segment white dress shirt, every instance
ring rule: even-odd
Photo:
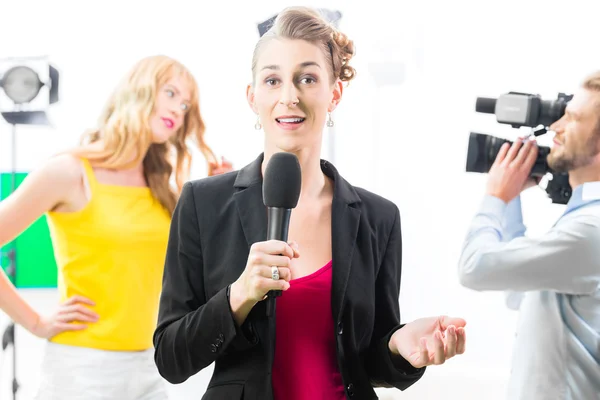
[[[507,399],[514,400],[585,400],[600,399],[600,182],[589,182],[575,188],[563,215],[550,231],[538,238],[526,238],[519,197],[508,204],[493,196],[486,196],[470,227],[459,263],[458,273],[461,284],[472,289],[481,291],[488,290],[505,291],[508,306],[520,311]]]

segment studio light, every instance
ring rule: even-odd
[[[7,122],[12,125],[11,172],[11,183],[9,197],[16,189],[16,153],[16,135],[17,125],[50,125],[46,112],[49,106],[58,101],[58,90],[59,74],[57,70],[49,64],[45,56],[36,58],[14,58],[0,60],[0,109],[0,113]],[[16,375],[15,323],[11,321],[2,335],[2,351],[12,346],[12,370],[13,374],[12,385],[12,398],[16,400],[19,387]],[[17,284],[18,259],[14,240],[12,246],[7,253],[9,264],[6,269],[6,273],[16,287]]]
[[[47,108],[58,101],[59,73],[48,61],[46,57],[32,57],[28,58],[0,59],[0,113],[7,122],[14,125],[23,124],[48,125]]]
[[[36,97],[43,86],[43,84],[34,70],[25,66],[18,66],[12,68],[5,73],[2,83],[2,86],[8,98],[16,104],[21,104],[28,103]]]

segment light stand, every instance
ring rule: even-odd
[[[18,392],[19,386],[16,376],[16,357],[15,334],[15,324],[11,321],[5,330],[2,337],[2,348],[4,352],[11,344],[13,349],[12,366],[13,373],[12,386],[13,400],[16,400],[16,393]],[[9,195],[15,191],[16,187],[16,124],[12,124],[12,129],[11,164],[11,187]],[[6,269],[6,274],[14,285],[16,285],[16,238],[7,254],[9,264]]]
[[[17,188],[16,179],[17,175],[16,158],[16,133],[18,124],[43,125],[50,125],[45,110],[48,105],[58,102],[58,88],[59,74],[57,70],[48,63],[45,57],[38,57],[34,58],[16,58],[0,60],[0,86],[3,90],[3,96],[0,96],[0,113],[7,122],[12,125],[11,142],[11,180],[9,197]],[[4,351],[12,345],[12,399],[16,400],[19,387],[16,370],[15,322],[11,321],[2,335],[2,350]],[[6,254],[9,261],[6,271],[7,276],[17,288],[17,238],[15,238],[10,249]]]

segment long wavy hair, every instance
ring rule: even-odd
[[[205,126],[200,113],[197,82],[187,68],[174,59],[160,55],[145,58],[139,61],[124,78],[109,98],[99,120],[98,128],[84,133],[81,140],[81,146],[74,150],[75,155],[89,159],[95,167],[114,169],[129,169],[142,162],[145,178],[152,194],[171,215],[184,183],[189,177],[191,157],[186,141],[192,139],[203,154],[208,165],[212,162],[216,162],[216,156],[204,140]],[[190,106],[184,117],[184,122],[178,131],[165,143],[153,143],[153,134],[150,127],[150,119],[153,113],[158,92],[173,77],[180,77],[190,89]],[[102,143],[101,149],[90,145],[99,141]],[[170,184],[173,173],[175,185]]]

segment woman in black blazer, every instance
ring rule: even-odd
[[[355,70],[347,64],[354,52],[353,43],[308,8],[291,8],[280,13],[273,27],[258,41],[253,60],[253,81],[247,90],[249,103],[259,119],[255,127],[265,129],[265,152],[242,170],[185,184],[172,221],[166,260],[158,323],[154,338],[156,363],[162,376],[172,383],[181,383],[215,361],[214,374],[202,399],[267,399],[377,399],[374,386],[407,388],[423,376],[426,365],[437,364],[465,351],[464,319],[432,316],[401,326],[399,311],[402,248],[399,210],[391,201],[347,183],[330,163],[320,160],[323,126],[332,124],[330,113],[342,99],[343,83],[353,78]],[[269,158],[276,152],[293,152],[298,158],[303,172],[300,199],[292,214],[289,230],[290,243],[267,241],[267,216],[262,197],[262,175]],[[282,290],[275,316],[267,316],[264,298],[268,290]]]

